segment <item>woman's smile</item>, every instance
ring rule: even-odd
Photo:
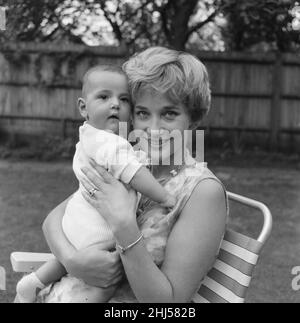
[[[171,144],[171,140],[170,139],[166,140],[161,139],[157,140],[156,139],[152,140],[154,139],[149,139],[148,143],[149,143],[150,146],[156,149],[164,149],[166,146]]]

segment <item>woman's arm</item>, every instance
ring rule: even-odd
[[[150,171],[144,166],[139,169],[139,170],[135,175],[130,183],[130,186],[143,195],[148,197],[152,199],[152,200],[171,208],[175,206],[176,202],[176,198],[171,195],[168,192],[154,177]]]
[[[223,187],[215,181],[211,180],[207,180],[200,183],[195,190],[183,211],[169,238],[166,253],[166,257],[162,269],[166,274],[172,284],[173,296],[176,301],[183,302],[190,301],[192,296],[198,291],[201,282],[213,265],[215,261],[225,232],[227,216],[225,195]]]
[[[226,205],[224,191],[221,185],[215,181],[207,180],[198,185],[184,209],[169,238],[166,253],[165,260],[160,270],[154,263],[143,242],[141,242],[121,256],[122,261],[130,284],[139,302],[146,303],[158,302],[165,303],[189,302],[199,286],[202,280],[213,264],[225,231],[226,219]],[[128,203],[129,196],[122,193],[124,189],[115,179],[102,169],[97,168],[104,181],[100,183],[85,169],[86,176],[102,191],[97,192],[96,199],[91,199],[88,194],[84,195],[87,200],[104,214],[110,223],[118,243],[125,247],[136,241],[141,234],[131,207]],[[84,185],[89,188],[87,182],[83,181]]]
[[[69,274],[85,281],[88,285],[101,287],[102,288],[107,288],[118,283],[123,278],[123,270],[118,252],[113,252],[105,251],[111,249],[115,246],[115,242],[104,243],[100,245],[94,245],[84,250],[77,251],[67,239],[62,228],[62,221],[69,198],[52,211],[44,222],[43,229],[45,237],[52,252],[63,265]]]
[[[130,284],[136,296],[140,302],[182,303],[189,302],[199,286],[201,282],[213,264],[225,230],[225,224],[226,220],[225,213],[224,191],[220,185],[213,182],[200,184],[196,189],[183,211],[170,236],[167,244],[165,260],[160,271],[156,266],[143,244],[137,246],[121,257]],[[118,241],[124,245],[130,243],[128,237],[133,237],[138,235],[138,228],[133,226],[128,226],[128,228],[117,231],[116,234]]]

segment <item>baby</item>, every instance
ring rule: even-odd
[[[86,73],[83,82],[82,98],[78,100],[79,111],[86,121],[80,128],[80,136],[73,162],[73,168],[76,176],[79,180],[84,176],[81,169],[89,164],[89,160],[93,159],[100,165],[105,167],[117,179],[130,186],[138,192],[150,198],[164,207],[170,208],[174,207],[176,201],[156,180],[146,167],[146,154],[141,151],[135,151],[127,140],[119,136],[119,123],[123,122],[129,124],[131,119],[131,102],[126,74],[118,66],[102,65],[93,68]],[[113,240],[114,236],[105,219],[86,201],[82,195],[84,188],[80,183],[79,189],[68,203],[63,219],[62,227],[66,236],[76,249],[81,250],[92,245]],[[48,285],[59,280],[68,273],[59,261],[55,260],[47,263],[34,273],[23,278],[17,285],[17,295],[20,302],[25,303],[31,303],[36,301],[37,291],[43,289]],[[89,286],[89,291],[87,295],[82,295],[81,302],[90,302],[105,303],[113,296],[115,288],[103,289]]]

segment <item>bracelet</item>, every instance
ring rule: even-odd
[[[117,244],[116,247],[118,250],[119,248],[120,253],[123,254],[127,251],[131,249],[139,243],[144,237],[143,233],[135,242],[126,247],[123,247]]]

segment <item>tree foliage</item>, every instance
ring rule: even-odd
[[[87,42],[99,44],[106,44],[112,41],[125,46],[132,51],[154,45],[165,45],[181,50],[190,48],[221,49],[219,44],[224,41],[228,49],[235,50],[243,50],[252,49],[259,44],[264,44],[267,49],[277,49],[281,51],[295,50],[300,43],[299,29],[292,28],[295,18],[293,10],[299,3],[295,0],[7,0],[0,0],[0,5],[8,8],[7,31],[0,34],[0,40],[29,41],[43,42],[48,41],[67,41],[80,43]]]
[[[75,14],[72,18],[72,25],[63,24],[63,20],[66,16],[65,9],[69,7],[70,9],[71,1],[49,0],[0,0],[0,6],[7,8],[7,30],[1,34],[2,41],[30,41],[41,42],[59,40],[60,38],[67,39],[73,42],[81,42],[81,39],[75,36],[72,31],[77,22]]]
[[[188,42],[191,36],[213,20],[217,15],[219,11],[217,4],[219,0],[208,0],[204,1],[194,0],[140,0],[138,1],[113,1],[115,4],[114,9],[110,9],[112,1],[99,1],[101,4],[101,8],[105,14],[106,19],[110,22],[115,34],[120,42],[124,43],[129,46],[142,47],[146,45],[158,45],[163,44],[168,45],[177,49],[185,49]],[[206,14],[198,19],[194,19],[198,13],[200,8],[204,9]],[[206,5],[205,8],[201,7],[201,3]]]
[[[296,0],[223,0],[221,6],[222,12],[225,16],[227,21],[227,26],[223,30],[223,34],[226,40],[227,45],[229,49],[240,51],[254,48],[274,50],[278,50],[282,52],[293,51],[297,48],[300,43],[300,31],[293,28],[293,23],[296,18],[293,11],[299,4]]]
[[[100,24],[98,29],[82,22],[81,18],[85,15],[97,15],[106,20],[113,32],[115,39],[121,44],[134,50],[145,46],[164,44],[179,49],[185,49],[190,37],[214,19],[218,11],[216,4],[219,0],[206,0],[202,1],[194,0],[107,0],[12,0],[8,2],[0,0],[0,6],[5,4],[8,8],[8,29],[6,33],[6,39],[21,41],[51,41],[59,39],[81,42],[85,33],[90,32],[95,39],[102,40],[105,27]],[[192,19],[197,15],[200,5],[204,3],[207,14],[201,15],[201,20]]]

